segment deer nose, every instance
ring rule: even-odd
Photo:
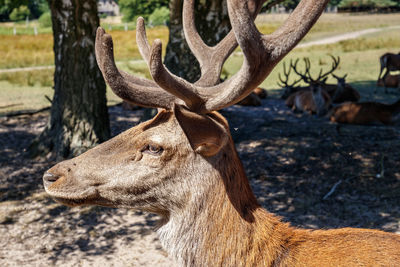
[[[49,172],[45,172],[43,176],[43,181],[45,188],[49,187],[49,186],[60,178],[60,176],[55,175]]]

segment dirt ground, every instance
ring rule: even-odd
[[[234,106],[222,111],[229,120],[233,137],[255,193],[264,207],[296,226],[314,229],[319,228],[355,227],[374,228],[400,233],[400,126],[372,126],[336,125],[323,118],[293,113],[285,107],[282,100],[269,98],[263,101],[262,107],[242,107]],[[0,117],[0,266],[119,266],[174,266],[161,246],[153,229],[158,218],[154,215],[130,210],[95,207],[69,208],[56,203],[45,194],[42,184],[42,173],[56,162],[49,159],[30,159],[26,157],[26,148],[46,123],[47,114],[42,113],[34,116],[22,116],[10,118]],[[119,106],[110,108],[113,135],[138,123],[143,110],[126,112]]]

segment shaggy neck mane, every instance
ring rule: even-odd
[[[266,266],[270,266],[279,262],[284,252],[280,245],[283,240],[288,240],[292,232],[287,224],[281,223],[279,219],[262,208],[258,203],[250,187],[241,162],[238,156],[232,139],[219,155],[220,158],[214,166],[210,166],[211,172],[206,171],[203,173],[213,173],[208,177],[198,177],[201,181],[197,184],[199,196],[194,195],[187,206],[178,212],[172,212],[166,222],[158,231],[160,239],[170,256],[175,257],[178,262],[185,266],[238,266],[244,263],[248,266],[254,266],[260,264]],[[235,261],[240,259],[240,263]]]

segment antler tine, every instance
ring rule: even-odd
[[[278,73],[278,77],[281,83],[278,82],[277,84],[282,87],[288,87],[287,78],[286,81],[283,81],[282,77],[281,79],[281,75],[282,74]]]
[[[140,53],[143,59],[147,62],[149,62],[150,51],[150,47],[146,33],[144,22],[144,18],[143,17],[139,17],[137,18],[136,35],[136,40],[139,50]]]
[[[97,63],[105,79],[116,95],[127,101],[144,107],[167,108],[167,109],[171,108],[173,103],[176,99],[175,97],[162,90],[153,82],[145,79],[132,76],[118,69],[115,64],[113,52],[113,44],[111,36],[105,33],[104,29],[98,27],[96,35],[95,50]]]
[[[337,59],[332,55],[330,54],[329,56],[331,57],[333,61],[331,67],[331,69],[322,75],[322,70],[321,68],[320,74],[318,78],[318,82],[319,81],[324,78],[326,77],[334,71],[336,70],[340,63],[340,59],[339,55]]]
[[[308,78],[309,82],[315,82],[315,80],[313,79],[310,71],[311,67],[311,63],[309,58],[308,57],[304,57],[303,60],[305,63],[305,76]]]
[[[204,43],[204,42],[198,33],[196,29],[194,15],[194,0],[185,0],[183,4],[183,12],[182,19],[185,38],[193,54],[194,54],[200,65],[201,71],[201,78],[194,84],[202,86],[211,86],[220,82],[220,76],[223,64],[225,61],[238,45],[235,38],[233,31],[230,31],[224,39],[215,46],[211,47]]]
[[[303,60],[305,63],[306,70],[305,74],[302,73],[297,70],[297,66],[299,59],[296,59],[294,63],[295,64],[291,64],[291,68],[293,68],[294,72],[301,77],[301,79],[297,81],[300,82],[298,81],[302,80],[307,83],[310,83],[310,81],[309,77],[306,76],[307,70],[307,62],[305,58],[303,58]]]
[[[162,45],[160,40],[156,39],[150,48],[148,43],[143,18],[139,17],[137,21],[137,41],[139,48],[139,50],[143,57],[146,61],[150,71],[150,73],[157,85],[178,98],[183,100],[190,110],[197,110],[206,101],[201,98],[193,84],[190,83],[168,71],[162,62]]]
[[[289,78],[291,71],[293,67],[293,62],[291,58],[290,63],[290,65],[288,69],[286,69],[286,62],[283,62],[283,71],[286,78],[284,82],[283,78],[282,80],[281,73],[278,73],[278,77],[281,83],[278,82],[278,85],[282,87],[291,87],[293,86],[302,80],[301,76],[300,79],[294,81],[293,83],[289,84]],[[296,62],[298,61],[297,59]]]
[[[238,45],[233,30],[232,30],[215,46],[211,47],[204,43],[197,30],[195,25],[194,12],[194,0],[185,0],[183,4],[183,27],[186,40],[192,52],[199,62],[201,70],[201,76],[195,84],[201,86],[211,86],[219,83],[222,68],[225,61]],[[262,7],[261,3],[256,3],[252,5],[253,10],[251,12],[254,19]]]
[[[283,64],[284,72],[285,76],[289,77],[291,70],[291,68],[289,67],[287,72],[286,70],[286,62],[283,62]],[[293,60],[289,61],[292,62],[292,61]]]

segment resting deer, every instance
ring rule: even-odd
[[[331,96],[332,98],[332,103],[338,104],[336,103],[351,102],[358,102],[360,98],[360,96],[359,92],[350,85],[346,83],[345,79],[347,76],[347,74],[342,77],[336,76],[336,75],[332,73],[332,76],[337,80],[337,84],[335,87],[335,91],[334,89]]]
[[[192,84],[170,73],[162,63],[161,42],[157,39],[151,47],[146,40],[143,19],[139,18],[137,24],[137,40],[142,56],[148,64],[154,81],[132,76],[116,68],[114,60],[112,38],[102,29],[98,28],[96,40],[96,56],[98,64],[106,81],[117,95],[130,102],[149,107],[157,107],[161,111],[151,120],[140,124],[75,158],[58,163],[44,174],[44,187],[53,198],[67,205],[98,205],[139,209],[159,214],[162,218],[158,233],[164,248],[183,266],[305,266],[396,265],[400,260],[400,237],[394,234],[373,230],[347,228],[343,229],[311,231],[292,227],[261,207],[253,194],[229,132],[228,123],[216,110],[232,105],[247,95],[266,78],[276,64],[295,46],[314,24],[327,4],[329,0],[302,0],[284,24],[275,32],[269,35],[263,35],[258,32],[253,20],[263,1],[228,0],[228,10],[233,30],[215,47],[206,46],[195,31],[193,15],[193,0],[185,0],[183,10],[183,20],[185,35],[191,49],[201,63],[202,75],[196,83]],[[223,63],[236,46],[236,39],[244,53],[244,61],[238,73],[222,83],[217,84]]]
[[[301,75],[304,81],[309,84],[318,84],[328,93],[332,100],[332,103],[341,103],[349,101],[352,102],[356,102],[360,99],[360,95],[357,90],[345,82],[345,78],[347,77],[347,74],[343,77],[336,76],[333,72],[337,69],[340,63],[340,57],[335,58],[333,55],[330,55],[333,61],[330,69],[324,73],[321,68],[317,78],[313,79],[310,72],[311,64],[309,59],[307,58],[304,59],[306,67],[306,70],[304,74],[300,74],[299,72],[295,70],[297,74]],[[329,75],[331,75],[337,80],[337,84],[327,84],[326,81]],[[296,67],[296,65],[293,66]]]
[[[265,99],[266,98],[268,94],[266,90],[260,87],[258,87],[252,91],[249,95],[242,100],[237,103],[238,105],[247,106],[261,106],[261,99]]]
[[[321,85],[311,85],[311,90],[302,90],[295,93],[291,95],[286,99],[285,104],[289,107],[296,111],[307,112],[305,113],[314,114],[320,116],[324,115],[330,109],[331,105],[331,99],[328,93],[322,89]]]
[[[390,105],[381,103],[374,102],[352,103],[344,103],[334,108],[331,112],[330,117],[330,121],[334,122],[352,124],[360,124],[364,125],[369,124],[382,124],[389,125],[393,123],[393,119],[400,113],[400,100]]]
[[[390,71],[393,71],[400,70],[400,53],[396,54],[392,53],[386,53],[380,57],[380,72],[378,78],[378,82],[381,78],[381,76],[384,69],[386,69],[386,71],[384,75],[383,74],[384,78]]]
[[[388,92],[387,88],[399,88],[400,90],[400,74],[394,75],[389,74],[391,73],[387,73],[380,79],[378,79],[377,84],[377,86],[384,87],[385,93],[389,93]],[[376,89],[375,92],[376,94]]]
[[[309,59],[303,58],[306,65],[305,73],[301,73],[301,72],[297,70],[297,65],[298,61],[297,59],[293,65],[291,62],[291,67],[305,82],[309,84],[310,89],[306,90],[301,90],[297,92],[290,95],[285,101],[286,105],[296,111],[306,112],[310,114],[316,114],[320,116],[325,114],[329,110],[331,106],[331,97],[323,88],[329,72],[323,75],[322,74],[322,69],[319,76],[317,79],[313,79],[309,71],[310,67]]]

